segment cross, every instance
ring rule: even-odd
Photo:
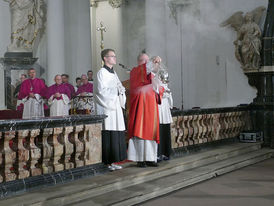
[[[100,31],[101,33],[101,45],[100,46],[102,51],[104,48],[104,39],[103,32],[106,32],[106,28],[107,27],[103,26],[103,22],[100,22],[100,27],[97,27],[97,31]]]

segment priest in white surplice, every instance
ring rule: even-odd
[[[104,114],[108,116],[104,121],[102,135],[102,159],[105,164],[109,165],[109,169],[112,170],[121,169],[121,166],[113,163],[122,161],[126,159],[125,127],[124,119],[122,110],[125,106],[126,99],[125,90],[113,68],[116,63],[116,58],[114,50],[110,49],[104,49],[101,54],[102,59],[104,62],[104,66],[98,71],[96,79],[97,85],[95,92],[96,102],[96,108],[97,114]]]
[[[36,78],[36,73],[35,69],[32,68],[28,70],[29,79],[27,79],[22,83],[18,97],[18,99],[22,101],[24,105],[23,114],[22,118],[25,119],[37,117],[44,117],[44,102],[42,96],[45,92],[46,88],[44,81],[38,78]]]
[[[164,86],[165,91],[162,98],[161,104],[158,105],[159,113],[159,121],[160,125],[159,129],[160,135],[160,142],[158,146],[158,158],[160,161],[163,160],[169,160],[172,151],[171,144],[171,138],[170,125],[173,121],[172,116],[170,111],[173,107],[173,101],[172,94],[169,88],[167,83],[163,83],[163,88]]]
[[[62,79],[61,75],[56,75],[54,81],[55,79],[55,84],[54,84],[47,89],[47,92],[46,96],[48,100],[48,103],[50,107],[50,116],[62,116],[69,115],[69,111],[68,104],[70,103],[71,93],[71,92],[67,85],[62,83]]]

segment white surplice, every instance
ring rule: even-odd
[[[25,119],[40,117],[44,117],[44,108],[43,104],[44,102],[42,97],[38,94],[34,94],[35,98],[33,98],[27,97],[22,100],[24,105],[23,114],[22,118]]]
[[[126,97],[125,93],[125,89],[119,79],[116,73],[112,73],[105,69],[106,68],[101,68],[97,74],[97,88],[95,88],[95,92],[96,112],[98,114],[104,114],[108,116],[104,121],[103,130],[118,131],[124,131],[125,129],[124,119],[123,115],[122,108],[125,108]]]
[[[69,97],[65,94],[60,94],[62,95],[62,99],[58,100],[54,98],[54,95],[53,95],[48,99],[48,103],[50,107],[50,116],[62,116],[69,115],[69,106],[70,101]]]
[[[161,102],[162,103],[158,105],[159,115],[159,123],[162,124],[169,124],[173,122],[173,121],[170,109],[174,108],[173,107],[173,102],[172,93],[170,92],[166,92],[166,91],[170,91],[167,86],[167,84],[163,84],[165,89],[165,91],[163,95]]]

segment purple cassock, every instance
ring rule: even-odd
[[[83,85],[79,87],[76,93],[76,95],[78,95],[84,92],[91,93],[93,93],[93,84],[88,82],[88,83]]]
[[[25,99],[24,98],[29,96],[30,93],[38,94],[42,97],[46,96],[44,95],[47,87],[46,86],[43,80],[39,79],[40,78],[37,78],[33,79],[26,79],[26,80],[22,82],[20,90],[18,97],[19,100]]]
[[[68,86],[66,85],[68,84],[61,84],[59,85],[55,84],[51,86],[47,89],[46,96],[47,100],[48,99],[53,95],[56,93],[64,94],[68,96],[69,99],[71,99],[71,92]],[[59,100],[62,99],[62,95],[61,97],[55,99]]]
[[[69,88],[70,92],[70,97],[74,97],[75,95],[75,91],[74,86],[69,83],[63,83],[63,85],[65,85]]]

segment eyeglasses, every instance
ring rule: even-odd
[[[116,58],[116,56],[105,56],[108,57]]]

